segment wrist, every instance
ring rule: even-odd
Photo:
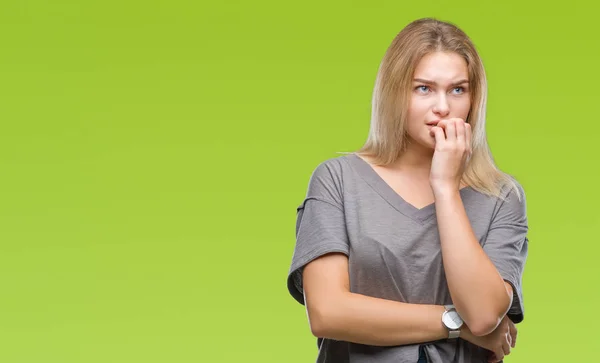
[[[445,183],[441,183],[437,182],[439,183],[431,183],[431,188],[434,195],[434,198],[438,199],[443,198],[447,198],[459,193],[459,187],[446,182]]]
[[[459,338],[463,332],[462,328],[465,326],[464,322],[458,313],[453,305],[444,305],[444,312],[442,315],[442,322],[448,333],[448,339],[452,339]]]
[[[463,324],[461,328],[460,327],[460,332],[461,338],[466,339],[472,336],[473,336],[470,330],[466,324]]]
[[[460,338],[469,342],[475,344],[476,338],[476,336],[470,331],[469,327],[465,324],[463,324],[463,325],[460,329]]]

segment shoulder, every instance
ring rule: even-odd
[[[501,189],[501,196],[502,202],[506,203],[515,204],[525,204],[526,199],[525,190],[522,184],[512,175],[506,174],[507,179]]]
[[[352,156],[349,154],[343,154],[337,156],[328,158],[323,160],[316,164],[312,171],[311,179],[320,178],[318,179],[329,180],[335,182],[341,183],[343,175],[345,170],[348,166],[348,158]]]
[[[497,210],[499,214],[505,214],[522,218],[526,218],[527,211],[525,190],[522,184],[513,176],[507,175],[506,181],[501,189],[500,198],[497,199]]]
[[[522,219],[526,214],[526,201],[525,190],[523,186],[514,176],[503,173],[502,178],[496,185],[496,190],[485,189],[476,187],[470,187],[465,195],[465,199],[466,207],[472,210],[475,216],[493,219],[503,215],[521,216]]]
[[[348,167],[347,158],[350,157],[346,154],[342,154],[321,161],[314,166],[309,179],[308,195],[319,195],[326,196],[331,199],[341,200],[343,195],[344,181],[344,176]]]

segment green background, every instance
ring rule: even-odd
[[[456,23],[472,37],[482,55],[489,79],[488,138],[498,165],[520,181],[527,193],[530,228],[530,253],[524,280],[526,312],[510,362],[539,362],[594,361],[600,353],[597,337],[600,265],[597,261],[600,193],[598,87],[600,83],[597,17],[591,2],[487,1],[244,1],[1,1],[0,8],[0,362],[312,362],[316,357],[316,343],[309,330],[304,309],[287,294],[285,281],[294,245],[295,209],[304,197],[309,176],[319,162],[360,147],[367,136],[372,88],[380,60],[393,37],[412,20],[429,15]]]

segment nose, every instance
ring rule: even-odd
[[[445,94],[440,94],[438,98],[437,98],[433,107],[433,111],[434,113],[439,115],[442,117],[447,116],[449,112],[449,105],[447,100]]]

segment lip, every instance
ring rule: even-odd
[[[431,126],[435,126],[441,121],[439,120],[434,120],[436,121],[431,121],[426,123],[426,125]]]

